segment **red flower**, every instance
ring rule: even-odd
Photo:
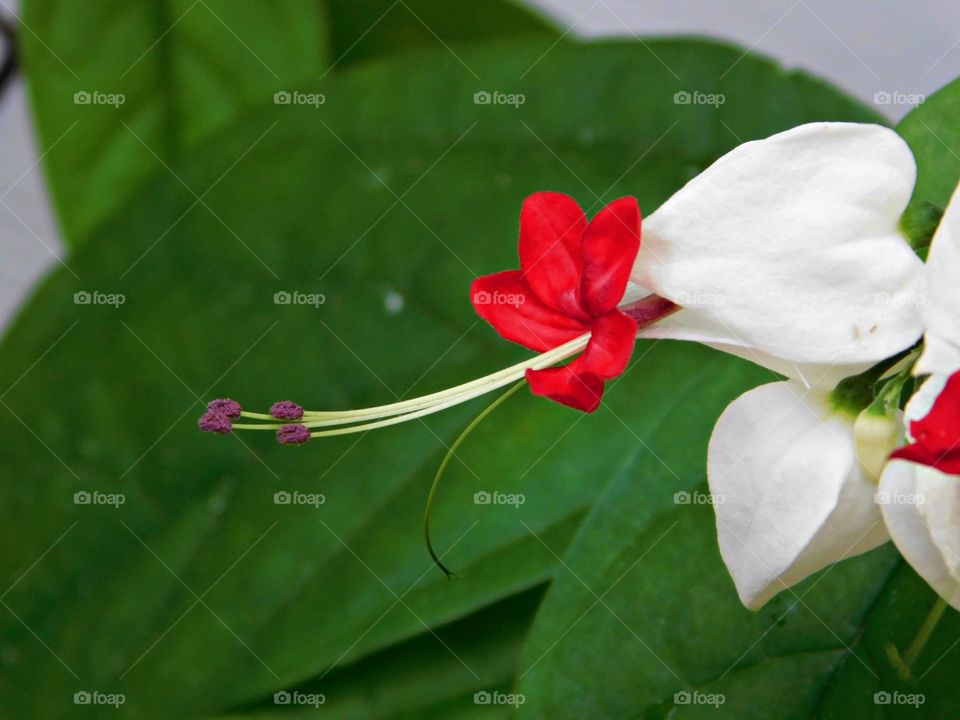
[[[619,198],[605,207],[589,222],[576,201],[565,194],[544,192],[528,196],[521,211],[519,244],[520,268],[481,277],[474,281],[470,290],[475,310],[505,338],[542,353],[589,332],[593,333],[583,354],[565,366],[540,370],[528,369],[525,374],[533,393],[590,413],[600,405],[604,382],[624,372],[635,345],[637,322],[616,308],[623,296],[640,244],[641,215],[635,198]]]
[[[892,453],[891,458],[903,459],[935,468],[943,473],[960,475],[960,370],[950,377],[928,414],[922,420],[910,422],[910,431],[914,442]]]

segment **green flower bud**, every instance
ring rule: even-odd
[[[864,476],[875,483],[879,483],[879,478],[890,455],[897,446],[901,435],[901,421],[898,414],[894,415],[879,414],[868,408],[859,413],[854,424],[855,452]]]

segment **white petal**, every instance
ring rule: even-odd
[[[757,610],[774,595],[833,562],[862,553],[888,539],[879,510],[872,500],[877,487],[864,478],[855,455],[852,418],[832,410],[825,392],[807,391],[797,382],[779,382],[755,388],[734,401],[720,417],[711,439],[708,455],[708,477],[716,505],[719,547],[744,605]]]
[[[816,123],[739,146],[698,176],[644,221],[643,242],[631,279],[684,306],[691,317],[676,327],[678,339],[694,339],[688,328],[711,329],[711,344],[753,348],[762,357],[771,356],[790,365],[848,366],[846,376],[914,344],[922,332],[916,295],[923,266],[899,232],[899,219],[912,194],[916,167],[908,146],[893,131],[879,126],[844,123]]]
[[[957,567],[960,556],[960,540],[957,536],[957,529],[960,522],[960,485],[955,477],[950,477],[932,469],[901,460],[891,460],[884,472],[880,486],[882,495],[889,499],[882,507],[884,518],[893,541],[903,556],[917,572],[935,591],[955,608],[960,609],[960,572]]]
[[[931,539],[940,551],[945,564],[954,580],[960,580],[960,484],[955,476],[947,475],[935,469],[926,467],[917,467],[916,471],[918,495],[925,501],[917,507],[928,528]]]
[[[873,362],[849,364],[797,362],[779,358],[750,346],[741,338],[732,337],[711,323],[705,316],[690,309],[684,309],[671,316],[640,331],[637,336],[649,339],[677,339],[698,342],[747,360],[769,369],[775,373],[797,380],[807,388],[817,388],[830,391],[844,378],[864,372],[872,366]]]
[[[944,374],[935,374],[930,377],[921,385],[910,399],[905,409],[905,413],[908,427],[910,422],[922,419],[928,415],[947,382],[950,375]]]
[[[921,311],[927,333],[924,351],[914,370],[919,374],[940,373],[949,374],[960,368],[960,186],[957,187],[931,243],[924,278],[924,300]]]
[[[892,460],[885,469],[880,485],[880,494],[885,502],[881,507],[891,536],[903,556],[934,590],[956,608],[960,610],[960,483],[956,477],[944,474],[934,469],[902,460]],[[906,409],[907,418],[913,420],[925,417],[946,382],[947,375],[932,376],[911,399]]]
[[[918,375],[931,374],[935,373],[948,375],[960,368],[960,347],[956,346],[935,334],[935,330],[928,329],[924,339],[923,350],[920,357],[915,364],[913,372]],[[960,306],[954,311],[960,314]]]

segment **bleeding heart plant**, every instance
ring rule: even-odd
[[[724,498],[717,506],[718,544],[744,604],[753,608],[828,564],[866,551],[893,536],[902,552],[943,596],[959,602],[956,586],[945,587],[940,576],[960,580],[960,553],[946,568],[923,569],[914,530],[902,531],[918,520],[875,500],[904,477],[889,474],[888,456],[949,473],[960,472],[960,375],[953,375],[922,418],[909,408],[911,443],[899,450],[901,396],[920,351],[916,344],[926,328],[926,344],[918,368],[960,370],[960,327],[956,277],[960,269],[960,209],[948,208],[925,267],[907,241],[899,223],[912,194],[917,169],[908,146],[890,129],[872,125],[817,122],[735,148],[674,195],[643,223],[636,199],[617,198],[589,220],[574,199],[558,193],[540,192],[525,199],[520,215],[519,268],[477,278],[470,289],[474,310],[505,338],[540,353],[526,361],[450,389],[386,405],[344,411],[307,411],[289,400],[273,404],[268,413],[246,412],[234,400],[214,400],[200,421],[201,430],[223,434],[234,429],[273,430],[282,444],[302,444],[311,438],[362,432],[419,418],[525,379],[533,393],[588,413],[600,406],[605,382],[626,371],[637,337],[693,340],[747,358],[790,379],[753,389],[732,403],[717,423],[709,449],[708,472],[712,492]],[[429,511],[441,474],[466,433],[454,442],[429,492],[427,546],[442,569],[429,541]],[[951,495],[950,538],[960,537],[960,494]],[[519,383],[471,423],[466,432],[517,389]],[[264,422],[237,423],[241,417]]]
[[[604,382],[625,371],[637,336],[701,341],[822,388],[830,387],[913,344],[922,332],[912,294],[922,264],[906,243],[898,225],[914,184],[915,168],[910,150],[894,132],[881,126],[817,122],[735,148],[671,198],[645,222],[641,245],[641,213],[634,198],[616,199],[589,221],[573,199],[557,193],[538,193],[525,200],[520,219],[520,269],[484,276],[473,282],[472,299],[476,311],[508,339],[542,353],[522,363],[456,387],[388,405],[346,411],[307,411],[288,401],[274,405],[269,413],[247,412],[215,400],[199,423],[202,430],[221,433],[235,429],[275,431],[281,444],[301,444],[312,438],[366,431],[423,417],[526,378],[533,392],[589,413],[600,404]],[[266,422],[235,423],[237,416]],[[580,355],[562,368],[554,365]]]

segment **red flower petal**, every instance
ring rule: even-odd
[[[599,406],[603,392],[604,380],[617,376],[625,370],[635,345],[637,325],[633,319],[616,310],[594,321],[591,338],[584,353],[566,366],[541,370],[527,370],[526,377],[534,394],[545,396],[564,405],[587,412],[593,412]]]
[[[911,422],[909,431],[916,442],[892,452],[891,457],[908,460],[935,468],[947,474],[960,474],[960,370],[951,376],[927,415],[920,420]]]
[[[922,419],[911,423],[911,434],[917,441],[933,451],[946,452],[960,449],[960,372],[956,372],[949,379],[934,403],[929,413]]]
[[[942,473],[953,475],[960,475],[960,453],[952,453],[938,458],[933,466]]]
[[[477,278],[471,285],[471,300],[478,315],[492,325],[501,336],[535,351],[542,352],[552,349],[589,331],[589,326],[565,315],[545,305],[530,288],[520,271],[511,270]]]
[[[527,369],[526,378],[534,394],[546,397],[557,402],[588,413],[595,411],[599,406],[603,391],[603,381],[587,373],[581,373],[581,357],[565,366],[538,370]]]
[[[915,443],[895,450],[891,455],[891,459],[902,459],[934,468],[946,474],[960,475],[960,450],[940,455],[917,443]]]
[[[478,278],[471,287],[474,309],[504,337],[537,351],[546,351],[575,338],[589,330],[593,334],[583,354],[565,367],[526,371],[526,376],[533,392],[585,412],[593,412],[600,404],[604,381],[625,371],[635,344],[638,322],[616,308],[623,296],[640,243],[640,211],[634,198],[621,198],[608,205],[589,223],[575,200],[560,193],[538,193],[526,198],[521,213],[519,251],[522,270],[504,272]]]
[[[594,321],[591,328],[592,336],[584,352],[580,358],[582,372],[588,373],[604,380],[619,376],[626,368],[635,346],[637,330],[637,322],[617,309]]]
[[[582,302],[590,314],[595,317],[614,309],[622,299],[630,273],[639,250],[641,241],[641,215],[636,199],[628,196],[614,201],[601,210],[590,222],[583,235],[582,242],[583,269],[582,288]]]
[[[543,303],[571,317],[586,320],[588,316],[581,302],[582,251],[581,238],[587,226],[586,216],[573,198],[560,193],[543,192],[530,195],[523,204],[520,220],[519,254],[523,276]]]

